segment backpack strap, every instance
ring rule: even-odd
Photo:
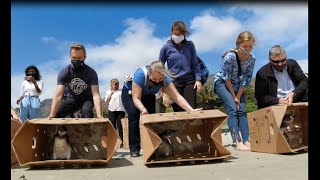
[[[239,57],[236,51],[235,50],[231,50],[231,52],[234,52],[236,56],[237,63],[238,67],[238,76],[240,76],[241,72],[241,66]]]
[[[143,70],[145,78],[145,81],[144,86],[145,86],[147,82],[147,74],[148,70],[147,70],[146,66],[141,67],[142,71]]]

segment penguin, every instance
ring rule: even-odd
[[[158,147],[156,151],[156,156],[160,157],[163,156],[172,156],[173,154],[173,149],[171,144],[169,140],[169,138],[173,136],[176,132],[177,134],[177,130],[174,130],[168,129],[166,130],[160,134],[159,133],[159,137],[163,140],[162,141]]]
[[[66,127],[64,125],[59,127],[58,131],[53,140],[53,155],[52,159],[55,160],[65,160],[65,159],[69,160],[71,159],[71,155],[72,149],[68,136]]]

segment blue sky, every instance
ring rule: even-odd
[[[268,49],[276,44],[283,45],[287,51],[287,57],[297,60],[304,71],[308,73],[308,8],[307,3],[286,3],[280,4],[264,3],[254,4],[250,3],[230,4],[207,3],[177,4],[107,4],[84,4],[80,5],[62,4],[12,4],[11,9],[11,105],[16,106],[15,102],[20,93],[20,85],[23,80],[25,68],[30,65],[36,65],[39,69],[43,78],[45,86],[40,99],[42,100],[53,97],[55,92],[57,72],[70,62],[69,53],[69,47],[74,42],[83,43],[87,49],[87,56],[86,63],[97,71],[99,78],[101,97],[104,97],[109,85],[109,80],[115,77],[122,80],[125,75],[132,74],[139,67],[145,65],[158,58],[160,49],[169,38],[172,21],[181,20],[185,22],[191,34],[187,39],[194,42],[199,56],[204,60],[211,74],[217,71],[221,62],[221,54],[230,48],[234,48],[237,35],[243,31],[251,31],[256,39],[256,45],[253,50],[256,60],[254,75],[260,67],[268,62]]]

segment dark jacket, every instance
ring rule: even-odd
[[[255,97],[257,100],[259,109],[265,107],[273,105],[278,104],[279,100],[277,97],[277,92],[278,84],[274,74],[273,69],[270,62],[259,69],[256,75],[255,86]],[[288,73],[295,87],[293,91],[295,94],[293,102],[304,102],[308,101],[308,78],[303,72],[299,65],[296,61],[291,59],[287,59],[286,64]]]

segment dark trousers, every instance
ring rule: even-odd
[[[123,140],[123,130],[121,122],[121,119],[124,118],[125,114],[125,112],[123,111],[109,111],[108,113],[108,117],[112,124],[115,129],[118,130],[119,135],[121,139],[122,142]]]
[[[177,90],[180,94],[182,96],[183,96],[193,109],[197,107],[196,102],[196,89],[193,89],[195,81],[187,81],[189,82],[182,83],[174,82],[174,84]],[[181,108],[178,104],[174,103],[175,104],[172,104],[173,109],[175,112],[184,111],[186,111],[185,110]]]
[[[121,96],[123,104],[128,115],[129,133],[129,144],[130,152],[139,152],[141,148],[140,143],[140,127],[139,129],[140,121],[140,110],[137,109],[134,105],[132,97],[128,92],[128,89],[124,86],[122,90],[122,94]],[[141,100],[143,104],[147,109],[149,114],[151,114],[155,113],[155,95],[146,95],[141,97]]]
[[[93,118],[93,106],[94,106],[92,98],[91,100],[76,100],[72,98],[68,98],[63,101],[62,102],[59,108],[55,117],[58,118],[64,118],[74,113],[79,110],[81,110],[81,117],[84,118]]]

